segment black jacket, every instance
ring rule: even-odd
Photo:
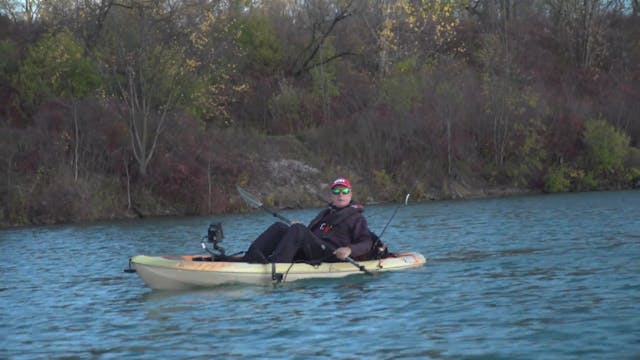
[[[337,248],[347,246],[351,248],[351,257],[357,257],[368,254],[372,247],[373,243],[366,219],[363,215],[363,207],[352,203],[351,205],[340,209],[332,206],[320,212],[316,218],[311,221],[308,227],[313,233],[323,240]]]

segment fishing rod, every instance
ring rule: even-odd
[[[385,226],[381,232],[381,233],[377,236],[381,238],[384,233],[389,225],[392,221],[402,204],[398,204],[395,209]],[[410,196],[410,193],[407,193],[405,197],[404,205],[407,206],[408,204],[408,200]]]

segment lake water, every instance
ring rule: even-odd
[[[201,252],[199,244],[213,218],[170,218],[86,225],[27,228],[0,231],[0,359],[69,358],[133,359],[137,358],[388,359],[640,359],[640,190],[421,203],[401,207],[383,237],[393,250],[418,251],[427,257],[428,263],[421,268],[370,277],[359,275],[337,280],[314,280],[269,286],[229,286],[186,292],[150,291],[135,274],[123,273],[129,257],[136,254],[180,254]],[[266,213],[214,217],[224,224],[227,253],[244,250],[255,236],[275,219]],[[366,212],[373,231],[381,231],[396,205],[369,206]],[[284,212],[288,218],[309,221],[318,209]]]

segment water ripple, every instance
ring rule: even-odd
[[[383,237],[392,249],[419,251],[430,260],[423,268],[371,277],[356,276],[335,280],[313,280],[270,286],[226,286],[195,291],[177,292],[149,291],[135,275],[122,273],[131,254],[174,254],[199,252],[198,244],[212,218],[152,219],[78,226],[55,226],[0,231],[0,358],[23,359],[56,358],[177,358],[350,359],[547,359],[631,359],[640,357],[640,240],[640,191],[631,191],[412,204],[402,207]],[[273,218],[257,212],[250,215],[217,217],[225,224],[225,246],[229,252],[242,251]],[[382,227],[396,206],[372,206],[370,222],[375,230]],[[285,212],[287,217],[309,221],[318,209]]]

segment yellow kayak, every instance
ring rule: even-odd
[[[331,278],[337,278],[364,273],[348,262],[323,263],[316,265],[301,262],[291,263],[261,264],[248,263],[239,261],[212,261],[212,255],[154,256],[138,255],[130,258],[130,272],[135,271],[149,288],[161,290],[178,290],[213,286],[236,283],[255,284],[272,284],[275,274],[279,282],[289,282],[302,279]],[[372,273],[401,270],[418,267],[424,265],[426,261],[423,255],[413,252],[394,253],[387,257],[377,260],[360,261],[359,263]]]

